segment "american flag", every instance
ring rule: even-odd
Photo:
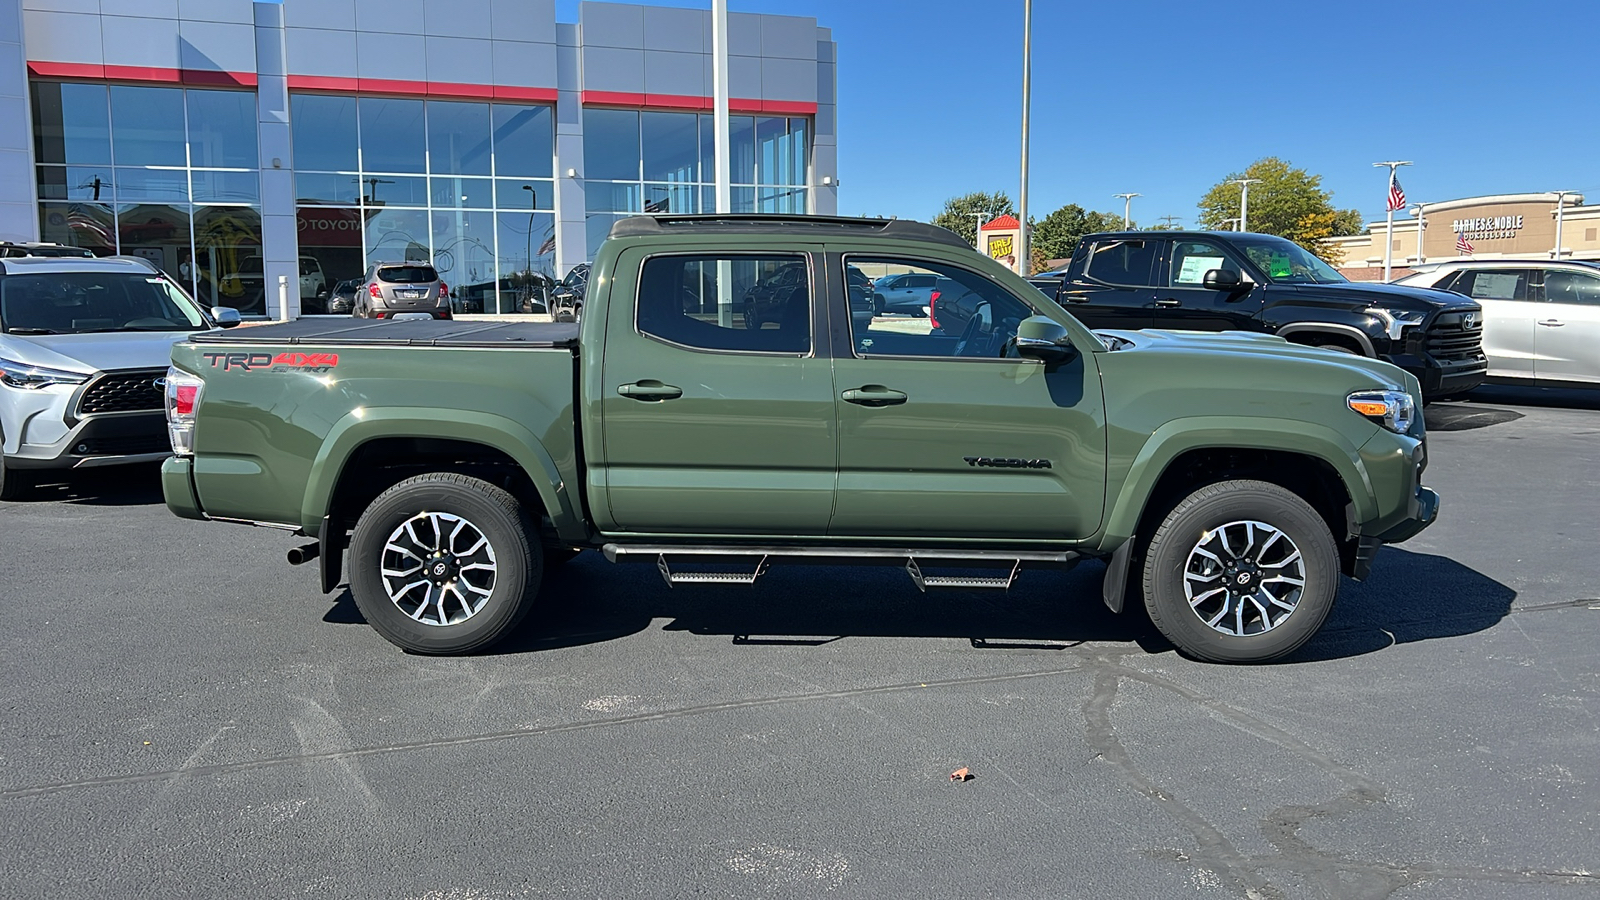
[[[1456,247],[1458,254],[1465,254],[1469,255],[1473,253],[1473,247],[1468,239],[1465,232],[1458,232]]]
[[[1405,194],[1393,170],[1391,170],[1391,177],[1388,194],[1387,211],[1394,211],[1403,210],[1406,206]]]

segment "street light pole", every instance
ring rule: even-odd
[[[1247,230],[1248,190],[1250,184],[1261,183],[1261,179],[1251,178],[1241,178],[1228,182],[1239,184],[1241,188],[1241,195],[1239,225],[1239,231],[1243,232]]]
[[[1028,224],[1029,162],[1031,67],[1031,34],[1032,0],[1024,0],[1024,35],[1022,92],[1020,186],[1019,203],[1019,231],[1017,271],[1024,275],[1031,275]]]
[[[1424,245],[1425,241],[1425,228],[1426,222],[1424,216],[1424,205],[1419,201],[1411,211],[1417,220],[1418,232],[1418,236],[1417,261],[1419,264],[1425,261]]]
[[[1577,192],[1570,191],[1555,191],[1556,203],[1555,245],[1551,257],[1559,260],[1562,255],[1563,225],[1564,197]]]
[[[1136,197],[1143,195],[1139,193],[1120,193],[1112,195],[1115,197],[1125,199],[1124,228],[1126,230],[1131,228],[1131,200]]]
[[[1394,205],[1386,193],[1386,227],[1383,282],[1389,282],[1391,275],[1392,262]],[[1391,190],[1395,181],[1395,173],[1398,167],[1411,165],[1411,161],[1384,161],[1372,163],[1373,167],[1387,167],[1390,174],[1389,183]]]
[[[967,213],[975,218],[974,249],[981,250],[981,228],[988,216],[986,212]]]

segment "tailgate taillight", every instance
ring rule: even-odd
[[[201,379],[173,367],[169,367],[165,381],[165,409],[170,441],[174,455],[192,456],[196,413],[204,385]]]
[[[376,282],[367,284],[369,295],[373,298],[381,299],[381,290]]]

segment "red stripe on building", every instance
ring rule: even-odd
[[[258,77],[253,73],[155,67],[121,66],[43,61],[28,61],[29,73],[34,77],[102,81],[143,82],[231,87],[256,87]]]

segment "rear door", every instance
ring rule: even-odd
[[[1161,287],[1157,292],[1153,313],[1155,327],[1199,331],[1260,330],[1259,317],[1263,300],[1263,288],[1248,283],[1249,275],[1238,259],[1217,241],[1185,239],[1171,241],[1161,267]],[[1206,288],[1203,283],[1204,276],[1211,270],[1228,271],[1246,281],[1238,290],[1227,291]]]
[[[1105,444],[1103,402],[1092,348],[1081,348],[1076,360],[1048,374],[1041,363],[1017,358],[1010,342],[1020,321],[1038,310],[981,274],[957,264],[906,254],[845,254],[842,262],[869,271],[906,268],[938,277],[944,309],[946,281],[957,285],[949,307],[972,310],[960,328],[933,329],[929,320],[847,317],[843,295],[832,302],[850,331],[837,337],[834,346],[839,446],[839,485],[829,534],[847,537],[946,537],[1074,540],[1097,530],[1104,504]],[[839,256],[830,255],[830,268],[843,272]]]
[[[1057,296],[1060,303],[1089,328],[1134,329],[1151,327],[1156,290],[1155,279],[1159,254],[1163,240],[1144,238],[1103,238],[1080,245],[1065,281]]]
[[[1544,303],[1540,304],[1535,322],[1534,341],[1535,347],[1534,376],[1539,379],[1586,382],[1600,382],[1600,275],[1562,270],[1545,270],[1543,287]]]
[[[1483,311],[1483,348],[1489,364],[1488,375],[1517,378],[1535,378],[1535,339],[1536,323],[1542,316],[1542,303],[1536,302],[1535,269],[1509,268],[1471,268],[1460,273],[1448,289],[1478,301]]]
[[[603,531],[681,535],[703,534],[824,535],[832,507],[836,469],[835,422],[831,361],[817,350],[814,295],[821,278],[819,246],[794,252],[718,253],[686,247],[680,252],[624,250],[611,283],[598,403],[601,415],[605,500],[594,511]],[[748,323],[740,306],[749,289],[794,264],[804,279],[769,319]]]

